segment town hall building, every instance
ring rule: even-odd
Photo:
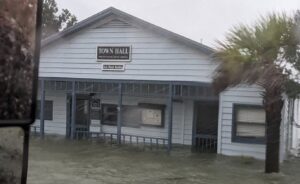
[[[261,89],[257,86],[240,86],[228,89],[219,94],[215,94],[211,85],[215,69],[219,62],[212,59],[214,50],[202,44],[147,22],[114,8],[108,8],[99,13],[92,16],[63,31],[53,35],[42,41],[39,76],[39,104],[37,116],[33,129],[38,130],[42,136],[46,134],[58,134],[70,139],[91,138],[111,139],[120,144],[127,143],[140,143],[163,147],[170,152],[173,145],[187,145],[198,150],[208,151],[226,155],[243,156],[248,156],[260,159],[265,159],[265,112],[262,106]],[[297,144],[298,136],[293,125],[294,101],[286,98],[284,106],[281,133],[281,161],[285,158],[292,148]]]

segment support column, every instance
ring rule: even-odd
[[[167,148],[169,153],[171,151],[172,147],[172,127],[173,111],[173,85],[171,84],[169,84],[169,91],[167,107],[168,111],[168,146]]]
[[[45,107],[44,109],[45,103],[45,91],[44,80],[41,80],[41,87],[40,96],[41,94],[40,99],[40,134],[43,139],[44,135],[44,131],[45,133],[44,126],[45,128],[44,123],[44,111]]]
[[[27,179],[28,167],[28,162],[29,146],[30,130],[30,125],[27,125],[23,127],[24,136],[23,149],[22,167],[21,179],[21,183],[27,184],[26,183]]]
[[[117,124],[117,143],[120,144],[121,144],[121,131],[122,115],[122,83],[119,83],[118,90],[118,109]]]
[[[75,86],[76,88],[75,84],[76,84],[74,80],[72,83],[72,95],[71,110],[71,139],[73,140],[75,136],[75,130],[76,114],[76,95],[75,91],[76,93]]]

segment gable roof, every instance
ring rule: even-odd
[[[52,43],[53,43],[61,38],[66,37],[83,29],[87,27],[92,25],[97,22],[111,16],[115,16],[117,18],[124,20],[129,23],[138,25],[139,26],[146,29],[159,34],[166,37],[184,44],[186,45],[197,49],[204,53],[209,54],[213,54],[214,50],[211,48],[203,44],[190,39],[170,31],[150,23],[131,15],[124,12],[113,7],[110,7],[96,14],[91,16],[86,19],[79,22],[73,26],[70,27],[62,31],[52,35],[42,40],[41,46],[44,47]]]

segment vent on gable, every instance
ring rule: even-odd
[[[125,22],[118,20],[113,20],[109,22],[102,26],[100,27],[104,27],[119,28],[128,28],[133,26]]]

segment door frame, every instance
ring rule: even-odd
[[[71,119],[72,114],[71,110],[72,102],[72,95],[69,93],[67,93],[66,102],[66,136],[68,138],[70,138],[71,134],[71,130],[72,126]],[[92,98],[91,94],[76,94],[76,100],[79,99],[89,100],[88,101],[88,118],[87,120],[89,124],[88,127],[88,131],[90,131],[91,117],[91,98]],[[76,130],[76,121],[75,123],[75,132]],[[77,105],[77,103],[75,104]],[[77,108],[77,106],[75,107]]]
[[[196,113],[198,110],[198,104],[214,104],[218,105],[219,108],[219,100],[195,100],[193,103],[193,117],[192,134],[192,148],[194,148],[195,144],[195,139],[197,128],[197,113]],[[218,132],[218,128],[219,128],[217,125],[217,134]],[[218,114],[217,114],[219,117],[219,111],[218,109]],[[218,138],[218,135],[217,136]]]

